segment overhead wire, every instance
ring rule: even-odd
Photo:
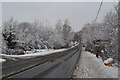
[[[96,16],[95,21],[95,23],[97,19],[102,6],[103,2],[103,0],[102,0],[100,5]]]

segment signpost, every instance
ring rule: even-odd
[[[104,40],[106,39],[98,39],[94,41],[101,44],[109,44],[110,42],[110,40],[106,40],[108,39]]]

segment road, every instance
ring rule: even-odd
[[[27,79],[34,78],[69,78],[71,74],[71,72],[75,65],[80,55],[80,49],[81,51],[80,45],[79,45],[75,47],[65,51],[59,52],[52,54],[44,56],[31,58],[29,59],[19,59],[21,60],[17,59],[16,61],[9,61],[5,63],[4,62],[2,66],[2,70],[3,78],[1,79],[16,78],[29,78]]]

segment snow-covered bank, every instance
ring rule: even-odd
[[[104,63],[101,58],[95,58],[97,57],[93,54],[89,52],[87,52],[83,50],[81,54],[81,56],[78,62],[77,67],[75,70],[73,75],[77,76],[74,78],[118,78],[118,68],[113,66],[111,67],[105,66]]]
[[[42,56],[52,54],[58,52],[64,51],[79,45],[79,43],[74,44],[76,45],[69,47],[71,48],[61,49],[56,49],[58,50],[50,49],[40,49],[39,51],[39,49],[31,51],[26,51],[25,53],[27,54],[21,55],[12,55],[0,54],[0,56],[8,57],[15,58],[22,58],[31,57]]]
[[[6,62],[6,60],[1,58],[0,59],[0,63],[5,62]]]
[[[86,52],[90,55],[94,57],[93,58],[99,65],[101,70],[104,70],[105,73],[113,78],[118,78],[118,68],[116,67],[110,66],[112,67],[106,66],[105,67],[104,63],[100,57],[97,59],[94,54],[89,53],[91,52]],[[114,65],[114,64],[113,63],[113,65]]]
[[[59,49],[57,50],[49,49],[47,50],[37,50],[37,52],[35,52],[35,53],[31,51],[27,51],[26,54],[22,55],[12,55],[0,54],[0,56],[11,57],[16,58],[20,58],[31,57],[42,56],[55,53],[58,52],[64,51],[68,49]]]

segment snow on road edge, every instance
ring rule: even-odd
[[[104,63],[101,58],[96,58],[95,55],[89,52],[87,52],[88,54],[92,56],[95,61],[98,62],[99,65],[102,71],[103,69],[106,73],[108,75],[114,78],[118,78],[118,68],[117,67],[113,67],[105,66]]]
[[[0,54],[0,56],[13,57],[28,57],[37,56],[41,56],[51,54],[58,52],[64,51],[79,45],[79,43],[76,43],[75,45],[69,48],[63,49],[56,49],[58,50],[50,49],[45,49],[37,50],[35,51],[39,51],[35,53],[31,51],[26,51],[26,54],[22,55],[12,55]],[[27,55],[27,53],[28,53],[28,54]]]
[[[0,63],[5,62],[6,62],[6,60],[1,58],[0,59]]]
[[[11,57],[15,58],[16,56],[16,58],[29,57],[42,56],[55,53],[58,52],[64,51],[68,49],[63,49],[55,50],[49,49],[51,50],[45,50],[47,51],[43,50],[45,51],[39,51],[35,53],[30,52],[30,53],[22,55],[12,55],[0,54],[0,56]]]

